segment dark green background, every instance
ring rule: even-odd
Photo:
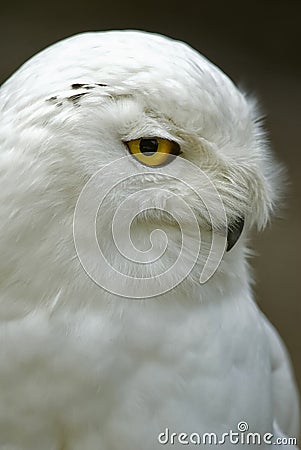
[[[301,182],[300,177],[301,149],[300,145],[301,117],[301,50],[300,1],[265,1],[261,2],[239,1],[216,1],[150,2],[107,2],[94,0],[78,2],[52,0],[51,2],[14,0],[0,3],[0,82],[4,81],[24,61],[39,50],[60,39],[81,31],[132,28],[159,32],[186,41],[218,65],[236,82],[240,84],[248,91],[257,95],[267,116],[266,123],[275,152],[288,168],[290,186],[281,219],[274,221],[271,227],[261,235],[254,236],[253,245],[258,256],[252,260],[255,269],[257,302],[278,329],[289,349],[300,386],[301,381],[300,272],[300,243],[301,215],[300,200]]]

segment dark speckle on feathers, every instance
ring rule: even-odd
[[[98,86],[101,87],[105,87],[108,85],[100,83],[93,84],[89,84],[75,83],[71,85],[71,88],[75,90],[80,89],[84,89],[88,90],[95,89],[97,85]]]
[[[56,106],[57,107],[58,107],[62,106],[62,102],[60,101],[59,100],[57,96],[53,96],[51,97],[46,99],[46,101]]]
[[[75,83],[71,85],[71,88],[74,89],[79,89],[84,87],[85,85],[86,84]]]
[[[45,100],[50,103],[51,103],[56,106],[59,107],[63,105],[65,101],[72,102],[74,106],[79,106],[79,101],[81,97],[87,94],[92,90],[98,87],[105,87],[108,85],[101,83],[88,84],[82,83],[74,83],[70,86],[72,90],[81,90],[81,91],[73,95],[72,95],[65,97],[61,97],[56,95],[50,97]]]
[[[87,92],[83,92],[85,93],[81,93],[73,95],[67,98],[67,100],[71,102],[75,105],[78,105],[79,99],[83,96],[87,94]]]
[[[53,96],[45,100],[52,103],[55,103],[57,99],[57,96]]]

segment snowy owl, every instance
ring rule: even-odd
[[[0,89],[0,235],[1,263],[0,443],[0,450],[147,450],[219,443],[225,448],[267,448],[272,443],[284,448],[295,448],[298,431],[298,396],[289,360],[284,345],[253,299],[248,263],[248,235],[251,228],[264,228],[277,202],[280,169],[271,156],[260,125],[254,101],[247,98],[217,67],[184,43],[150,33],[130,31],[84,33],[55,44],[25,63]]]

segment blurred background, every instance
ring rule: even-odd
[[[254,236],[252,243],[257,255],[252,261],[256,280],[256,295],[259,305],[280,332],[290,352],[299,386],[301,386],[301,330],[300,321],[301,311],[300,292],[301,266],[300,245],[301,223],[301,137],[301,50],[300,1],[221,1],[187,0],[180,2],[149,0],[133,2],[129,0],[123,2],[90,0],[89,2],[65,0],[37,1],[1,1],[0,20],[0,84],[33,54],[60,39],[82,31],[132,28],[158,32],[185,41],[197,49],[217,65],[248,92],[256,94],[267,118],[266,124],[276,156],[284,162],[288,170],[290,185],[282,213],[263,234]]]

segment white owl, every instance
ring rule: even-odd
[[[187,45],[158,35],[133,31],[84,33],[53,45],[24,64],[0,89],[0,319],[0,450],[145,450],[202,445],[206,432],[227,448],[244,448],[248,432],[260,435],[246,447],[267,448],[275,442],[281,448],[293,448],[298,432],[298,404],[296,388],[286,351],[279,337],[253,300],[248,263],[247,237],[251,227],[264,227],[277,200],[280,170],[271,157],[257,117],[254,102],[247,99],[219,69]],[[98,260],[95,239],[101,249],[103,260]],[[205,267],[209,275],[200,280]],[[233,432],[237,433],[239,441],[233,442]]]

